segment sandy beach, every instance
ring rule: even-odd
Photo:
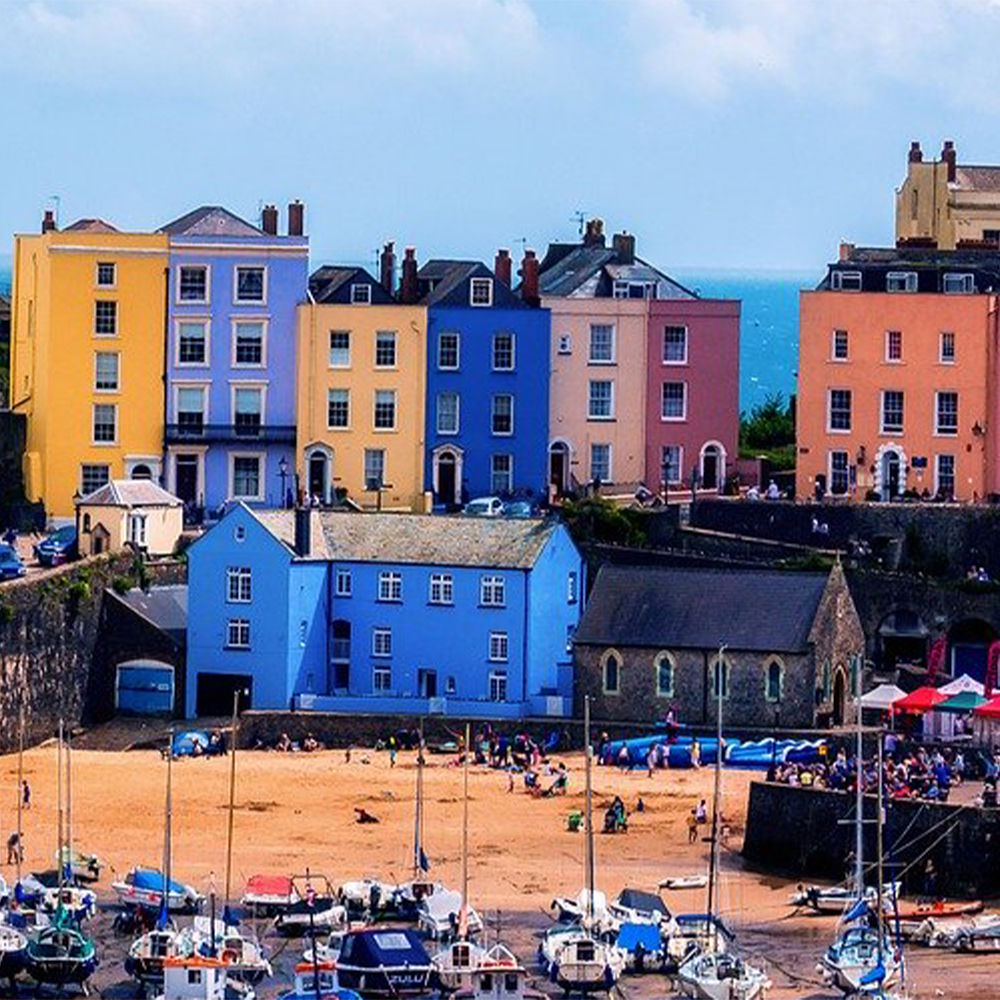
[[[416,764],[413,753],[401,753],[391,769],[388,754],[355,749],[348,764],[343,751],[292,754],[239,752],[232,894],[238,897],[248,876],[258,872],[296,874],[309,870],[336,885],[368,874],[403,879],[411,875]],[[563,757],[570,771],[569,794],[540,800],[526,794],[519,776],[511,794],[506,773],[472,767],[470,777],[470,900],[528,964],[533,964],[538,935],[548,924],[552,897],[577,894],[583,883],[583,835],[567,831],[567,815],[584,806],[582,754]],[[685,819],[700,799],[711,797],[712,771],[622,771],[596,767],[594,777],[596,817],[617,793],[631,810],[628,833],[596,836],[598,887],[612,897],[623,887],[653,888],[665,876],[704,873],[707,862],[707,843],[688,844]],[[76,750],[73,754],[72,833],[75,847],[97,853],[108,866],[97,888],[103,903],[112,901],[111,881],[135,864],[162,865],[166,766],[158,753]],[[835,919],[792,914],[786,902],[792,882],[743,870],[739,853],[747,789],[753,773],[726,772],[724,814],[729,828],[721,899],[725,917],[737,929],[746,952],[767,961],[777,998],[833,996],[822,988],[814,965],[834,933]],[[177,760],[173,768],[173,876],[208,892],[213,875],[220,895],[224,884],[229,758]],[[430,755],[425,770],[425,848],[434,878],[456,888],[460,885],[462,772],[450,757]],[[916,997],[989,998],[999,995],[994,982],[1000,956],[963,956],[908,949],[911,994]],[[32,808],[24,814],[26,870],[52,867],[56,846],[56,747],[46,746],[25,753],[24,771],[32,787]],[[94,983],[105,997],[136,996],[120,964],[127,942],[110,936],[110,914],[104,912],[94,923],[103,962]],[[15,827],[17,757],[0,757],[0,827],[5,835]],[[267,939],[279,974],[257,993],[269,1000],[285,986],[302,943]],[[666,996],[670,985],[661,976],[625,978],[620,992],[637,1000]],[[704,892],[667,893],[667,902],[677,913],[704,909]],[[363,807],[378,818],[378,824],[356,824],[354,807]],[[12,881],[12,866],[0,869]],[[646,809],[634,811],[640,796]]]

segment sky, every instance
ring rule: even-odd
[[[1000,0],[197,0],[0,0],[0,92],[5,94],[0,162],[0,254],[10,251],[9,233],[36,230],[43,209],[57,203],[62,223],[97,215],[125,229],[153,229],[199,204],[223,204],[255,222],[263,202],[305,201],[314,262],[370,263],[384,239],[418,247],[418,256],[492,257],[497,247],[544,249],[549,240],[576,238],[578,213],[604,218],[608,230],[635,232],[641,256],[665,267],[821,271],[842,239],[876,245],[892,241],[894,190],[903,179],[911,138],[936,156],[945,137],[955,140],[960,163],[1000,163]]]

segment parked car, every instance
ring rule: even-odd
[[[23,562],[17,552],[9,545],[4,543],[0,543],[0,579],[6,580],[16,578],[25,575],[26,569]]]
[[[540,511],[537,505],[527,500],[515,500],[505,504],[503,510],[503,516],[513,518],[530,518],[539,516]]]
[[[502,515],[504,511],[504,505],[502,500],[497,497],[484,497],[474,499],[465,505],[464,513],[475,516],[488,517],[498,517]]]
[[[68,561],[76,555],[77,545],[77,535],[75,526],[67,525],[54,531],[34,547],[34,553],[39,563],[44,566],[56,566]]]

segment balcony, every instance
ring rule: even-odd
[[[262,444],[266,445],[283,444],[295,445],[297,428],[293,425],[280,425],[167,423],[166,428],[166,443],[171,444],[196,444],[229,443]]]

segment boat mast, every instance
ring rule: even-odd
[[[64,819],[62,754],[63,748],[63,721],[61,717],[58,726],[57,761],[57,788],[58,810],[57,822],[58,830],[58,843],[57,856],[60,860],[58,866],[58,880],[60,907],[62,903],[63,875],[63,865],[61,861],[63,850]]]
[[[463,773],[463,819],[462,842],[462,899],[459,926],[460,936],[464,939],[468,940],[468,887],[469,879],[468,856],[469,772],[469,761],[471,749],[470,738],[470,725],[467,721],[465,729],[465,749]]]
[[[231,879],[234,830],[236,768],[239,689],[233,691],[233,706],[231,732],[229,795],[226,862],[225,879],[224,912],[224,919],[228,920],[231,895]]]
[[[22,823],[23,797],[23,765],[24,743],[24,708],[22,699],[19,715],[19,730],[17,780],[17,823],[18,845],[16,857],[16,870],[18,884],[21,879],[21,872],[23,848],[23,841],[22,836],[23,832]]]
[[[862,713],[859,694],[856,701],[857,726],[856,731],[856,817],[855,840],[855,882],[859,900],[864,898],[865,890],[864,886],[863,839],[863,785],[864,781],[863,766],[863,734],[861,717]]]
[[[718,652],[714,677],[716,686],[717,704],[716,737],[717,737],[710,850],[708,896],[708,917],[713,929],[712,940],[717,945],[717,935],[715,931],[715,912],[718,906],[716,883],[718,876],[718,866],[719,816],[722,786],[722,769],[723,695],[726,678],[724,655],[726,644],[720,644]]]
[[[424,743],[423,718],[419,720],[418,737],[418,747],[416,789],[414,849],[413,868],[414,881],[420,879],[423,868],[422,862],[423,858],[422,838],[423,830],[423,765]]]
[[[593,925],[594,909],[594,899],[595,865],[592,814],[592,794],[590,712],[590,696],[585,694],[584,703],[585,777],[586,801],[586,831],[587,835],[585,860],[586,868],[587,912],[591,929]]]
[[[163,888],[160,919],[165,926],[169,920],[169,894],[171,875],[171,864],[172,846],[171,839],[172,817],[172,764],[174,733],[172,725],[169,732],[169,739],[167,757],[167,774],[165,796],[164,864],[163,881]]]
[[[877,861],[877,872],[876,895],[877,914],[876,914],[878,961],[881,966],[883,961],[883,828],[883,751],[881,730],[878,734],[877,763],[877,800],[876,821],[877,841],[876,845]]]
[[[71,730],[67,730],[65,735],[66,743],[66,826],[65,859],[60,855],[60,864],[67,864],[72,865],[72,846],[73,842],[72,827],[72,772],[71,749],[72,734]]]

